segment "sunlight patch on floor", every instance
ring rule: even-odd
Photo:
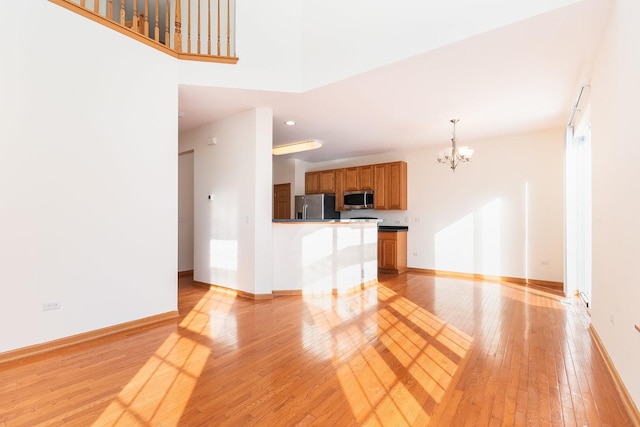
[[[224,318],[231,308],[232,300],[226,296],[210,290],[185,317],[180,324],[180,331],[171,333],[154,354],[136,374],[93,424],[97,426],[110,425],[150,425],[177,426],[211,352],[210,347],[182,334],[192,332],[206,339],[221,339],[237,347],[237,330],[230,334],[223,322],[217,322],[213,319]],[[222,333],[223,327],[228,332]]]
[[[310,337],[324,337],[321,353],[333,361],[342,390],[358,423],[368,425],[426,425],[432,415],[425,407],[432,408],[443,398],[460,364],[471,347],[471,338],[408,299],[387,288],[380,286],[368,292],[376,292],[376,299],[371,296],[349,303],[334,299],[318,301],[309,300],[308,304],[314,323],[304,327],[309,330],[308,344],[319,344]],[[327,310],[339,313],[339,317],[327,315]],[[383,307],[376,306],[383,302]]]

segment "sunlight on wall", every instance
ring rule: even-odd
[[[424,409],[414,396],[428,394],[435,404],[441,401],[453,378],[471,346],[471,338],[411,301],[382,286],[369,290],[358,297],[341,300],[332,299],[308,300],[307,305],[314,321],[303,324],[303,338],[305,349],[319,356],[333,361],[341,387],[360,425],[426,425],[430,418],[428,411]],[[396,373],[399,365],[406,369],[406,373],[399,377]],[[334,313],[340,314],[337,320]],[[333,310],[332,316],[326,315]]]
[[[525,228],[524,233],[525,237],[524,242],[524,264],[525,274],[524,278],[529,280],[529,181],[525,182],[525,187],[524,191],[525,193],[524,200],[525,204],[524,208],[525,212]]]
[[[435,268],[438,270],[462,272],[474,272],[474,213],[469,214],[435,234]]]
[[[210,262],[209,264],[211,268],[233,271],[238,271],[238,242],[235,240],[231,240],[211,239],[209,251],[210,258]]]
[[[481,236],[482,274],[501,275],[501,203],[499,198],[484,206],[481,210],[481,223],[480,227],[481,231]]]
[[[302,237],[301,244],[301,267],[303,294],[310,295],[325,294],[335,292],[339,294],[346,293],[363,283],[377,279],[377,228],[373,227],[367,228],[338,226],[330,226],[313,232]]]
[[[333,244],[333,230],[325,227],[324,229],[318,230],[302,238],[302,261],[304,267],[318,262],[332,254],[334,249]]]
[[[476,273],[500,276],[502,272],[502,201],[498,198],[462,218],[436,233],[434,237],[435,263],[435,270],[465,273]]]

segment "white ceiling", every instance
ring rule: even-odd
[[[422,54],[303,93],[286,93],[211,87],[179,86],[179,110],[185,114],[179,121],[179,131],[183,132],[213,121],[251,108],[268,107],[273,109],[273,144],[277,145],[308,139],[321,139],[325,145],[321,149],[287,156],[313,162],[324,161],[429,145],[448,145],[451,134],[450,118],[460,118],[457,133],[459,143],[501,135],[562,127],[566,125],[580,85],[589,82],[591,63],[607,20],[610,1],[584,1],[426,52]],[[295,120],[298,124],[292,127],[283,125],[285,120]]]

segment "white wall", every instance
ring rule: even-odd
[[[178,182],[178,272],[193,270],[194,226],[194,165],[194,156],[193,152],[179,154],[178,173],[179,171]]]
[[[194,150],[194,279],[206,283],[218,285],[255,294],[270,294],[272,290],[271,226],[272,208],[272,114],[270,109],[258,109],[247,111],[180,135],[180,152]],[[207,145],[210,137],[217,137],[217,145]],[[212,200],[207,199],[209,194],[213,196]]]
[[[638,107],[640,96],[640,86],[637,79],[640,74],[640,28],[637,24],[637,18],[640,14],[640,3],[635,0],[616,0],[609,30],[602,43],[600,52],[595,62],[594,75],[591,83],[593,184],[593,242],[592,323],[600,336],[620,375],[636,404],[640,407],[640,372],[637,363],[640,352],[640,335],[634,328],[634,324],[640,324],[640,288],[636,269],[640,252],[640,200],[637,196],[640,176],[636,161],[640,154],[640,115]]]
[[[431,50],[524,19],[575,3],[579,0],[550,0],[530,2],[516,2],[509,0],[495,0],[479,2],[474,0],[459,0],[443,2],[426,2],[422,0],[410,0],[397,4],[382,0],[355,0],[348,2],[340,0],[303,1],[302,34],[302,65],[304,89],[308,90]]]
[[[550,0],[531,2],[514,2],[510,0],[495,0],[480,2],[473,0],[460,0],[436,3],[413,0],[396,6],[381,0],[362,0],[347,2],[340,0],[303,1],[291,0],[243,0],[236,3],[237,28],[236,37],[236,54],[240,59],[236,65],[214,64],[192,61],[181,61],[179,65],[181,84],[292,92],[306,91],[470,37],[524,19],[575,3],[580,0]],[[183,43],[186,43],[186,24],[182,24]],[[484,15],[482,20],[477,19],[478,14]]]
[[[437,147],[311,164],[308,170],[319,170],[403,160],[408,163],[408,211],[381,211],[367,210],[343,212],[342,217],[371,216],[382,218],[385,225],[408,225],[408,263],[410,267],[563,282],[563,156],[564,130],[560,129],[477,141],[462,141],[476,150],[471,163],[460,165],[454,174],[447,166],[436,163],[437,153],[442,147]]]
[[[11,42],[1,44],[0,109],[0,192],[2,199],[0,210],[0,322],[3,326],[0,338],[0,352],[10,350],[145,317],[177,310],[176,290],[177,220],[177,97],[176,62],[172,58],[51,3],[50,2],[4,2],[2,11],[8,16],[29,18],[30,31],[24,31],[24,19],[10,19],[0,29],[0,37]],[[42,312],[42,302],[62,300],[62,310]]]

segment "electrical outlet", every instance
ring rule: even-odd
[[[59,301],[52,301],[46,302],[42,304],[42,310],[44,311],[48,311],[61,309],[62,303],[62,302],[58,300]]]
[[[418,252],[414,252],[416,251],[412,252],[413,257],[414,256],[418,256]]]
[[[550,262],[546,260],[545,260],[541,262],[541,265],[545,266],[549,266],[550,264]]]

